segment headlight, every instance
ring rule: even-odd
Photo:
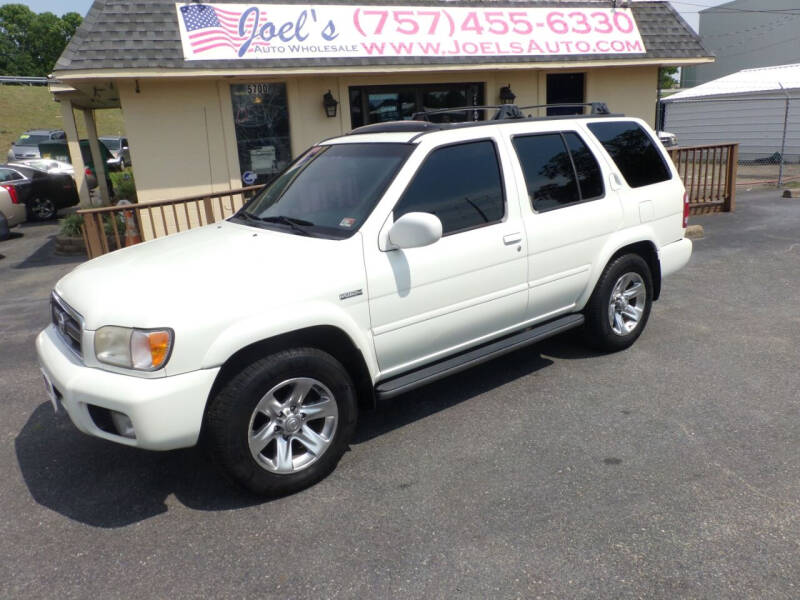
[[[169,356],[173,341],[173,334],[171,329],[144,330],[114,326],[104,326],[97,330],[94,337],[94,347],[97,360],[103,363],[131,369],[150,371],[156,370],[164,366]]]

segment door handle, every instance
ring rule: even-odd
[[[518,243],[522,241],[522,234],[518,232],[514,233],[508,234],[503,237],[503,241],[505,245],[510,245]]]

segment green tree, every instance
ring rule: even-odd
[[[670,89],[676,87],[678,87],[679,83],[675,76],[679,68],[675,67],[662,67],[659,72],[659,83],[660,89]]]
[[[0,74],[8,76],[46,76],[51,73],[56,61],[82,21],[80,14],[72,12],[59,17],[49,12],[36,14],[23,4],[7,4],[0,7]]]

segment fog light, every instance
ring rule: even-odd
[[[135,435],[133,425],[131,419],[123,413],[111,410],[111,419],[119,435],[128,438],[135,439]]]

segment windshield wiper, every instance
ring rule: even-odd
[[[308,236],[312,236],[312,234],[304,228],[314,226],[313,222],[283,215],[270,216],[262,217],[253,215],[245,211],[240,213],[250,220],[264,222],[277,223],[286,225],[294,231],[302,235]]]
[[[314,226],[314,223],[306,220],[288,216],[282,215],[276,215],[278,216],[253,217],[262,221],[269,222],[276,222],[301,226],[307,227]]]
[[[264,222],[273,222],[287,225],[293,230],[302,235],[311,236],[311,233],[304,228],[315,225],[312,222],[283,215],[276,215],[278,216],[254,217]]]

